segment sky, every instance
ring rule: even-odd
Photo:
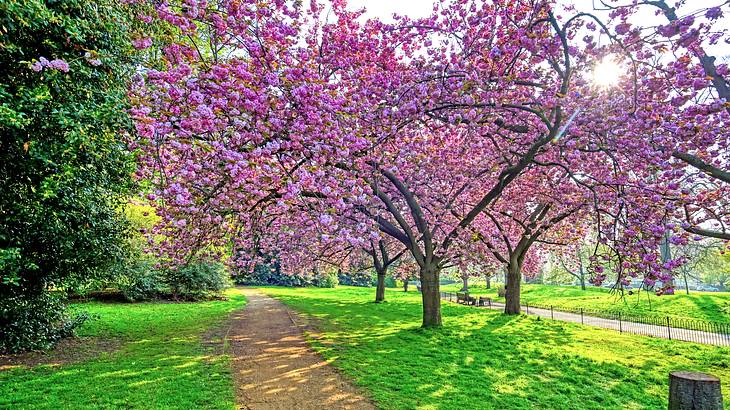
[[[367,11],[366,15],[379,18],[385,21],[391,21],[393,13],[404,15],[414,18],[427,16],[432,10],[433,0],[349,0],[350,8],[355,9],[365,7]],[[593,4],[597,0],[558,0],[558,4],[574,4],[579,11],[592,12],[603,18],[607,13],[600,11],[594,11]],[[641,19],[641,25],[661,25],[666,24],[665,16],[655,16],[653,7],[645,7],[646,12],[634,18]],[[682,10],[692,11],[717,5],[721,1],[715,0],[689,0]],[[708,51],[726,61],[730,55],[730,46],[726,44],[720,44],[709,47]],[[726,26],[730,26],[730,7],[726,5],[723,9],[726,15],[723,19]],[[669,5],[674,4],[675,0],[668,0]]]
[[[371,16],[387,19],[394,13],[409,15],[411,17],[419,17],[426,16],[432,9],[433,0],[348,0],[352,8],[358,8],[365,7]],[[590,0],[558,0],[558,4],[574,4],[582,11],[593,11],[593,3],[598,1]],[[718,0],[690,0],[685,8],[690,9],[694,9],[712,6],[717,4]],[[669,4],[675,2],[670,0]]]
[[[349,3],[353,9],[365,7],[369,16],[377,17],[385,20],[389,20],[393,13],[410,16],[414,18],[427,16],[432,9],[432,0],[349,0]]]

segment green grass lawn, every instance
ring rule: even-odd
[[[122,304],[93,302],[76,304],[72,308],[100,315],[98,319],[84,325],[79,331],[79,336],[119,340],[118,348],[75,363],[59,365],[42,365],[31,368],[23,367],[0,371],[0,408],[37,409],[138,408],[142,409],[179,408],[233,409],[235,404],[228,357],[203,346],[203,335],[214,326],[224,320],[231,311],[245,305],[245,297],[238,290],[230,290],[226,301],[214,301],[195,303],[154,303]],[[47,361],[53,362],[53,351]]]
[[[677,289],[677,294],[660,296],[647,292],[631,295],[626,294],[622,297],[604,288],[588,287],[584,292],[580,287],[525,284],[523,288],[521,297],[523,302],[560,307],[594,309],[618,311],[625,313],[637,313],[705,320],[724,323],[730,323],[730,292],[692,292],[688,295]],[[481,295],[489,296],[498,301],[504,301],[504,298],[498,298],[496,288],[487,289],[483,281],[476,282],[470,286],[470,293],[477,296]],[[462,287],[461,283],[442,286],[442,291],[456,292]]]
[[[322,333],[312,340],[315,348],[368,392],[380,407],[387,409],[653,409],[667,408],[668,371],[680,369],[706,371],[722,378],[726,401],[726,406],[730,406],[730,349],[630,335],[568,323],[547,321],[527,316],[505,316],[498,312],[447,303],[443,303],[444,328],[435,330],[420,329],[421,315],[420,295],[388,289],[385,304],[373,304],[374,289],[340,287],[336,289],[311,289],[265,288],[265,292],[278,298],[295,309],[313,317]]]

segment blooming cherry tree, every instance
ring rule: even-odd
[[[610,16],[604,21],[593,14],[560,9],[552,1],[438,1],[431,16],[416,21],[402,16],[387,24],[347,10],[344,1],[333,1],[327,12],[315,1],[305,5],[277,0],[252,2],[188,0],[180,4],[155,4],[155,18],[171,26],[176,40],[163,45],[140,40],[140,47],[160,47],[163,57],[159,68],[147,71],[132,88],[141,155],[138,178],[152,181],[156,189],[149,195],[163,220],[152,234],[165,236],[157,251],[176,265],[201,252],[226,256],[236,269],[248,269],[263,255],[276,255],[293,274],[321,262],[344,261],[355,250],[365,249],[384,273],[401,248],[417,268],[422,287],[423,326],[441,325],[439,283],[441,269],[483,257],[507,270],[507,313],[518,313],[521,274],[536,269],[546,251],[596,235],[590,267],[595,284],[603,281],[606,266],[617,272],[617,287],[638,276],[648,283],[662,281],[661,292],[670,292],[672,271],[684,261],[661,251],[667,244],[682,245],[694,234],[707,234],[704,222],[711,219],[723,226],[713,232],[720,236],[727,217],[722,173],[728,159],[713,160],[713,154],[727,149],[727,114],[722,97],[702,98],[699,94],[711,83],[721,94],[726,68],[714,66],[692,45],[723,38],[724,34],[685,18],[678,20],[660,6],[671,22],[660,30],[688,55],[664,56],[661,41],[647,40],[629,21],[635,10],[664,2],[640,2],[625,6],[610,1]],[[599,87],[592,78],[596,65],[610,57],[626,71],[613,88]],[[706,11],[706,19],[713,21],[722,10]]]

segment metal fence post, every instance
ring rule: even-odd
[[[618,315],[619,323],[619,328],[621,334],[622,332],[622,321],[621,314],[619,311]]]
[[[666,318],[667,325],[668,335],[669,340],[672,340],[671,331],[670,321],[670,317],[668,315]]]
[[[730,325],[720,323],[701,321],[686,321],[674,319],[670,316],[663,318],[658,315],[635,315],[629,314],[627,333],[651,335],[673,340],[677,340],[678,335],[684,340],[708,344],[716,344],[726,346],[730,346]],[[573,314],[580,313],[580,323],[585,325],[586,310],[581,306],[578,312],[573,308],[563,308],[552,305],[547,306],[538,304],[532,306],[539,309],[550,310],[550,316],[552,320],[565,320],[554,316],[555,311]],[[614,310],[588,310],[589,318],[596,317],[619,322],[619,331],[623,334],[623,314]],[[659,327],[667,327],[667,336],[656,335]],[[526,313],[529,314],[529,303],[525,302],[520,305],[525,308]],[[495,308],[490,297],[486,304],[491,308]],[[685,332],[683,337],[680,333],[682,329],[694,331],[689,333]],[[599,327],[613,328],[602,323],[597,323]],[[677,329],[672,330],[673,325],[678,325]],[[450,298],[456,295],[448,293]]]

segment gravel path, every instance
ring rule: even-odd
[[[318,354],[309,347],[300,328],[295,323],[288,309],[280,302],[254,289],[244,289],[248,301],[246,308],[232,315],[226,340],[232,353],[234,378],[237,388],[237,400],[240,409],[270,410],[343,409],[375,409],[374,405],[364,397]]]

